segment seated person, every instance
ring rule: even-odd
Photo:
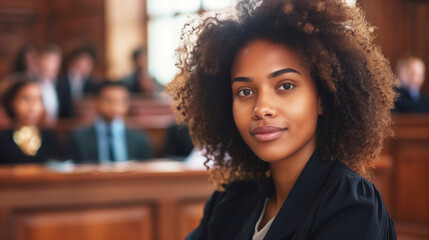
[[[189,130],[186,126],[182,126],[174,124],[167,128],[167,132],[166,143],[164,151],[166,157],[176,159],[181,160],[188,156],[192,151],[194,146],[191,139],[189,134]]]
[[[399,112],[429,112],[429,97],[423,95],[420,91],[422,84],[423,86],[425,75],[425,65],[422,59],[416,56],[412,55],[407,55],[400,58],[397,63],[397,74],[401,82],[401,86],[399,89],[399,97],[395,103],[394,111]]]
[[[44,109],[41,91],[38,82],[28,79],[30,78],[23,74],[21,75],[15,75],[11,76],[12,79],[11,84],[3,95],[2,102],[7,113],[12,120],[13,127],[10,129],[0,131],[0,164],[38,163],[41,163],[49,159],[58,157],[60,151],[57,138],[53,132],[40,129],[39,126],[44,117]]]
[[[60,104],[59,115],[60,118],[70,118],[75,116],[74,107],[74,103],[79,99],[86,94],[94,92],[96,87],[96,81],[93,77],[94,68],[96,57],[94,50],[91,48],[83,47],[74,50],[67,58],[67,71],[65,75],[59,77],[56,87],[59,98],[59,106]]]
[[[152,97],[156,96],[162,88],[149,74],[147,66],[147,52],[145,47],[141,47],[133,51],[132,55],[132,59],[134,67],[133,72],[129,75],[125,76],[122,80],[127,86],[130,92],[135,93],[141,93],[147,96]]]
[[[96,107],[99,117],[92,125],[86,128],[73,132],[68,142],[67,152],[67,156],[77,163],[106,163],[114,161],[137,160],[142,160],[151,158],[151,152],[149,142],[143,134],[126,128],[124,121],[126,115],[129,107],[129,93],[125,85],[119,82],[104,81],[98,88],[96,102]]]
[[[61,49],[54,45],[51,45],[43,50],[40,57],[40,69],[39,82],[42,92],[42,97],[47,118],[47,122],[51,124],[55,123],[57,119],[59,112],[59,98],[58,94],[56,90],[56,84],[62,60]]]

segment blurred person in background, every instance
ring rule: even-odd
[[[126,84],[128,88],[131,93],[141,93],[150,97],[154,96],[158,93],[161,88],[156,82],[149,74],[147,66],[147,51],[145,47],[141,47],[133,51],[132,56],[133,63],[134,67],[134,71],[129,75],[123,78],[122,81]]]
[[[24,45],[19,49],[14,61],[12,68],[11,67],[10,73],[24,73],[28,76],[33,78],[38,76],[39,74],[39,51],[35,45],[31,43],[28,43]]]
[[[423,60],[419,57],[413,54],[407,53],[400,58],[397,62],[396,69],[397,67],[397,74],[401,82],[401,86],[398,90],[399,94],[399,98],[396,100],[395,105],[394,111],[399,112],[429,112],[429,97],[421,93],[421,88],[424,83],[425,77],[425,64]]]
[[[59,113],[59,97],[56,88],[56,84],[61,65],[61,49],[54,45],[51,45],[42,51],[40,58],[40,76],[39,76],[42,93],[43,102],[44,104],[47,117],[47,123],[51,124],[55,123],[58,117]]]
[[[40,126],[45,114],[42,99],[42,93],[38,82],[29,78],[26,74],[11,75],[12,80],[6,92],[2,94],[1,102],[12,121],[12,128],[0,131],[0,164],[38,163],[41,163],[51,158],[58,157],[60,152],[59,147],[58,140],[55,134],[48,130],[41,129]]]
[[[85,93],[95,93],[96,83],[92,76],[94,69],[96,56],[94,51],[90,48],[85,47],[76,49],[72,52],[68,58],[67,70],[64,76],[61,77],[57,83],[57,91],[59,95],[60,112],[59,115],[60,118],[69,118],[74,116],[74,102],[82,97]]]
[[[184,125],[173,124],[167,128],[166,143],[164,147],[164,153],[166,158],[174,159],[179,160],[184,160],[192,151],[194,147],[190,136],[188,127]]]
[[[96,103],[96,108],[99,116],[97,120],[90,126],[72,133],[68,142],[67,152],[67,157],[73,160],[77,163],[106,163],[130,160],[142,160],[151,158],[151,151],[149,142],[146,136],[140,132],[135,131],[127,128],[124,120],[129,108],[129,93],[127,87],[121,82],[105,81],[100,84],[97,92]]]

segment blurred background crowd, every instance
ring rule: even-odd
[[[162,94],[164,85],[171,80],[176,72],[174,51],[180,42],[180,34],[184,23],[194,16],[213,10],[218,10],[232,5],[232,0],[152,1],[129,1],[125,2],[96,0],[90,3],[82,1],[66,1],[59,3],[44,1],[37,2],[25,1],[19,6],[7,1],[3,5],[22,11],[18,14],[13,12],[1,12],[0,24],[11,24],[12,28],[3,28],[0,51],[0,91],[1,95],[0,118],[0,163],[38,163],[51,159],[64,161],[70,159],[76,162],[103,162],[136,159],[142,160],[157,157],[184,157],[190,153],[192,146],[186,127],[176,127],[169,99]],[[392,18],[375,15],[373,11],[384,4],[361,0],[360,5],[368,12],[369,20],[383,26],[376,32],[380,35],[378,39],[403,85],[397,90],[400,94],[393,111],[417,113],[429,112],[428,84],[424,84],[426,73],[425,59],[429,55],[427,45],[420,45],[421,40],[409,38],[392,43],[387,40],[390,35],[409,32],[408,20],[395,30],[388,28],[395,22],[383,27]],[[407,3],[388,6],[397,11]],[[418,32],[420,24],[413,27]],[[406,11],[401,16],[406,19]],[[21,22],[26,19],[31,22]]]
[[[177,74],[175,50],[181,42],[181,32],[184,24],[194,17],[212,11],[217,11],[233,5],[233,0],[39,0],[0,0],[0,239],[51,239],[139,239],[141,232],[157,231],[156,235],[143,239],[181,239],[199,223],[204,204],[212,190],[203,186],[209,185],[206,175],[183,171],[177,174],[163,174],[169,168],[162,165],[159,175],[147,174],[150,170],[136,167],[133,172],[113,174],[117,169],[104,170],[126,160],[143,161],[165,159],[183,161],[191,166],[203,167],[201,150],[194,149],[186,126],[177,125],[169,97],[163,94],[164,86]],[[384,150],[374,167],[375,182],[397,227],[398,239],[429,240],[429,197],[427,172],[429,168],[429,85],[427,68],[429,61],[429,1],[417,0],[350,0],[348,4],[357,4],[363,9],[381,48],[401,82],[398,99],[392,112],[395,137],[386,141]],[[85,175],[78,171],[89,165],[75,165],[68,174],[58,176],[53,161],[62,165],[78,163],[103,163],[92,165],[96,170]],[[94,231],[95,235],[65,238],[65,228],[69,235]],[[129,162],[135,167],[152,163]],[[50,235],[56,223],[58,235]],[[124,227],[114,228],[121,218]],[[120,232],[119,238],[105,232]],[[153,183],[166,183],[162,186],[154,187]],[[104,231],[98,231],[104,220]],[[80,223],[82,231],[74,230]],[[183,228],[182,236],[176,232]],[[28,166],[37,168],[36,173]]]

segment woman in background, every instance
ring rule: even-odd
[[[383,140],[392,134],[390,112],[396,95],[393,89],[398,83],[380,49],[374,45],[372,31],[359,8],[346,5],[342,0],[243,0],[238,3],[234,16],[212,15],[185,26],[183,36],[184,44],[178,51],[180,72],[167,88],[176,101],[178,115],[188,126],[195,146],[205,150],[212,181],[217,185],[218,189],[207,202],[200,225],[186,239],[247,239],[340,240],[344,239],[369,240],[396,239],[395,229],[378,190],[365,178],[371,175],[368,170],[383,146]]]
[[[41,91],[38,82],[29,79],[26,75],[21,74],[11,76],[10,84],[2,98],[2,103],[7,113],[12,120],[12,129],[9,129],[0,131],[0,164],[40,163],[41,163],[53,157],[57,157],[59,152],[59,145],[58,140],[54,133],[50,131],[40,129],[40,124],[43,120],[45,114],[42,100]]]
[[[34,44],[28,43],[24,45],[19,49],[15,58],[14,63],[10,71],[11,74],[16,73],[23,73],[27,75],[29,77],[35,78],[39,77],[40,72],[39,65],[39,50]]]

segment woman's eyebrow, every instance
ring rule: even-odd
[[[251,79],[247,77],[236,77],[238,78],[233,78],[231,81],[231,83],[236,82],[251,82]]]
[[[270,78],[274,78],[283,74],[289,73],[291,72],[296,73],[300,75],[302,74],[298,71],[292,68],[283,68],[285,69],[281,69],[270,74],[269,75],[268,77]]]

